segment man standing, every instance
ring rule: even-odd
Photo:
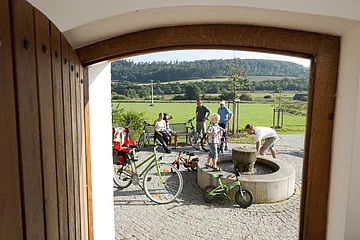
[[[223,150],[228,150],[228,143],[227,145],[228,139],[227,133],[228,129],[228,124],[233,115],[231,111],[225,106],[225,101],[220,101],[220,106],[218,109],[218,113],[220,116],[220,120],[219,125],[220,127],[225,129],[226,130],[223,134],[225,146],[225,149]]]
[[[199,133],[205,134],[206,130],[206,122],[205,122],[208,118],[210,114],[210,110],[207,107],[203,105],[201,100],[197,100],[196,115],[196,131]]]
[[[260,150],[260,155],[265,155],[265,152],[270,148],[271,153],[273,158],[276,158],[276,152],[274,148],[274,144],[277,138],[277,134],[275,130],[271,128],[267,127],[255,127],[251,124],[247,124],[245,128],[246,131],[251,135],[255,134],[256,136],[256,148],[257,154]],[[261,141],[264,137],[265,141],[261,148],[260,147]]]

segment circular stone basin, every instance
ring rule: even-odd
[[[258,156],[256,161],[255,168],[256,169],[256,165],[262,165],[266,168],[271,168],[274,172],[265,174],[242,174],[239,178],[244,187],[252,192],[254,196],[254,203],[270,203],[284,200],[290,197],[294,194],[295,186],[295,170],[293,166],[283,161],[265,156]],[[222,183],[226,184],[233,183],[236,179],[234,173],[234,166],[231,153],[230,155],[219,156],[218,165],[224,169],[220,172],[213,172],[212,169],[201,168],[199,167],[197,171],[197,182],[201,189],[208,185],[218,185],[218,181],[210,176],[215,173],[224,175],[221,179]],[[239,188],[234,188],[228,192],[230,199],[234,200],[235,193]]]

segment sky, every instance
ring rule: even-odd
[[[238,51],[228,50],[178,50],[174,51],[170,51],[154,53],[140,55],[138,56],[126,58],[135,62],[169,61],[173,61],[177,60],[182,61],[187,61],[217,59],[233,59],[234,57],[242,59],[265,59],[287,61],[294,62],[302,65],[306,67],[310,67],[310,60],[301,58],[291,57],[282,55],[262,53],[256,52]]]

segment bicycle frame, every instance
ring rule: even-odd
[[[159,159],[157,158],[157,154],[156,150],[158,146],[157,144],[154,148],[154,153],[138,165],[137,166],[135,161],[131,161],[131,163],[130,163],[133,170],[133,173],[140,177],[142,177],[149,169],[155,162],[157,172],[162,182],[163,182],[163,178],[160,173],[159,164]],[[139,175],[138,173],[138,169],[145,164],[148,163],[144,170],[143,169]]]
[[[227,193],[232,189],[237,186],[239,186],[239,191],[241,187],[241,184],[239,180],[236,175],[237,180],[235,182],[228,184],[224,184],[222,183],[220,178],[217,179],[219,183],[219,186],[218,186],[207,194],[215,196],[219,195],[224,194],[228,197]]]

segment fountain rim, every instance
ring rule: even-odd
[[[256,162],[260,161],[259,162],[268,166],[270,166],[267,163],[275,164],[277,166],[277,170],[275,172],[267,174],[257,175],[251,175],[242,174],[239,178],[240,181],[245,182],[270,182],[283,181],[283,180],[288,178],[289,176],[290,175],[295,174],[295,168],[287,162],[267,156],[257,156],[257,158]],[[219,156],[218,161],[218,163],[227,162],[232,161],[232,154],[227,155]],[[220,172],[224,175],[222,179],[224,178],[234,180],[236,179],[233,173],[223,171]]]

